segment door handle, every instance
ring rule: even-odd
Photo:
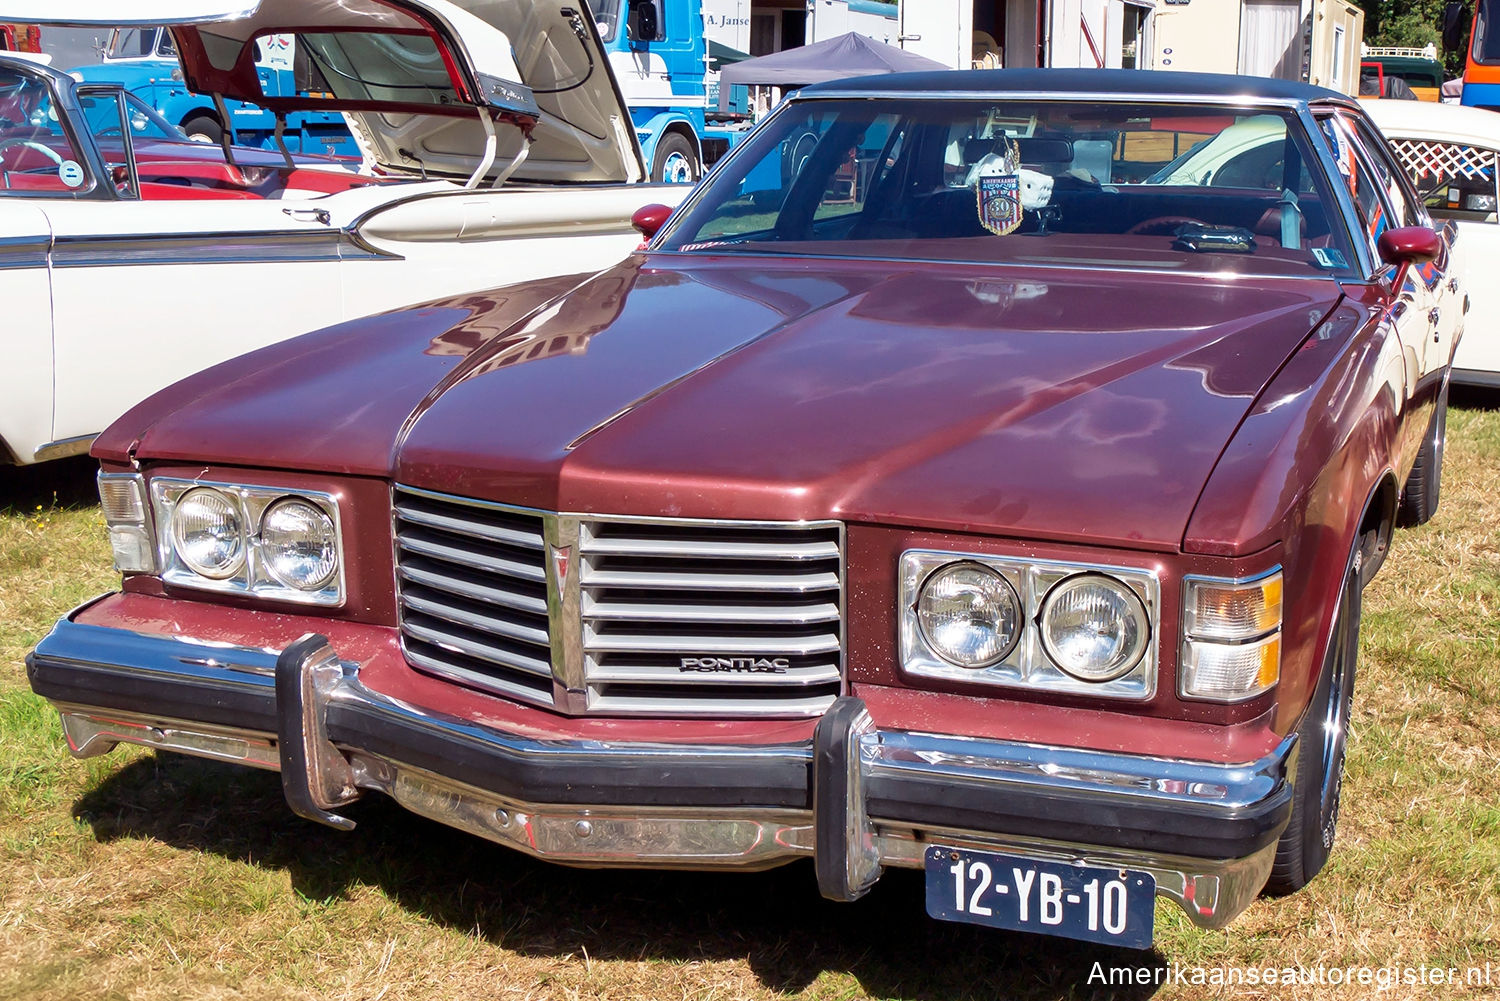
[[[328,210],[320,208],[282,208],[283,213],[294,219],[319,222],[324,225],[331,225],[331,214]]]

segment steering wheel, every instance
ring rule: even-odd
[[[41,143],[26,139],[0,140],[0,153],[13,146],[21,146],[43,154],[59,167],[64,163],[63,157],[51,148]],[[4,157],[0,157],[1,162]]]
[[[1182,225],[1191,224],[1202,226],[1208,225],[1201,220],[1193,217],[1164,215],[1147,219],[1137,223],[1125,231],[1125,235],[1165,235],[1172,232]]]

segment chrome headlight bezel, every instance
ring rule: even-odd
[[[337,607],[343,604],[345,591],[345,556],[342,526],[337,500],[331,493],[295,488],[271,487],[215,481],[154,477],[148,481],[156,531],[158,564],[161,578],[166,584],[219,593],[247,596],[306,605]],[[333,523],[337,568],[328,580],[314,590],[303,590],[280,581],[270,570],[261,546],[260,526],[266,511],[278,502],[290,499],[303,500],[321,511]],[[229,498],[236,505],[244,533],[244,560],[233,574],[219,580],[199,574],[186,564],[174,545],[173,521],[179,501],[195,488],[212,488]]]
[[[1160,579],[1153,570],[1108,564],[1021,558],[978,553],[919,549],[902,552],[899,562],[898,581],[900,658],[904,672],[910,676],[1001,687],[1133,701],[1147,701],[1156,695],[1159,657]],[[1108,681],[1090,682],[1070,675],[1049,656],[1043,644],[1038,619],[1047,596],[1059,583],[1082,574],[1102,574],[1125,586],[1144,607],[1149,631],[1145,653],[1128,671]],[[949,563],[976,562],[998,574],[1011,586],[1021,602],[1023,632],[1010,651],[996,663],[979,669],[963,667],[946,660],[928,644],[917,621],[915,607],[923,584],[932,573]]]

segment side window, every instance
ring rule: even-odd
[[[1382,195],[1382,185],[1373,168],[1343,124],[1331,117],[1319,119],[1320,135],[1327,144],[1337,166],[1339,177],[1351,193],[1358,218],[1357,222],[1363,238],[1374,256],[1379,236],[1387,229],[1400,223],[1391,223],[1392,213]]]
[[[1385,140],[1362,120],[1355,119],[1349,122],[1361,146],[1369,157],[1393,211],[1397,226],[1422,225],[1423,221],[1415,195],[1411,192],[1401,169],[1393,160]]]
[[[12,69],[0,67],[0,197],[29,194],[71,194],[88,189],[89,179],[67,131],[58,117],[50,89],[44,81]]]

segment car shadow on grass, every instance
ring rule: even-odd
[[[1120,967],[1163,969],[1162,955],[938,922],[925,916],[921,872],[890,870],[867,897],[851,905],[821,899],[810,863],[802,862],[757,874],[574,869],[548,864],[414,815],[375,793],[343,810],[359,826],[346,834],[297,818],[284,805],[278,775],[164,753],[135,760],[112,774],[75,803],[74,816],[90,824],[99,841],[143,837],[289,874],[296,892],[314,901],[337,900],[359,885],[373,886],[412,912],[525,955],[556,958],[585,952],[593,960],[715,961],[744,959],[766,989],[800,992],[825,972],[848,972],[873,996],[934,999],[1144,998],[1154,988],[1106,986],[1098,974]]]
[[[98,462],[87,456],[79,456],[30,466],[0,466],[0,512],[13,511],[31,512],[39,508],[61,508],[70,509],[96,506],[98,501],[95,477],[98,469]]]

